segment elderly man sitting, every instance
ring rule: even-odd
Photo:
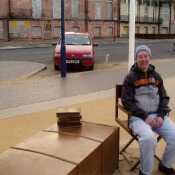
[[[144,45],[136,47],[135,58],[135,63],[128,74],[125,78],[123,85],[122,96],[122,103],[132,115],[129,120],[129,125],[135,135],[136,134],[138,136],[140,151],[140,168],[139,175],[151,175],[153,167],[155,148],[156,144],[156,140],[154,136],[154,132],[162,136],[162,138],[166,141],[167,145],[161,162],[159,165],[159,170],[167,175],[175,175],[175,170],[171,167],[175,160],[175,125],[168,116],[170,110],[168,106],[169,98],[166,93],[164,86],[163,81],[159,73],[157,73],[154,66],[150,64],[151,52],[150,48]]]

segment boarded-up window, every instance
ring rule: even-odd
[[[80,27],[78,26],[74,26],[72,29],[72,31],[76,32],[80,32]]]
[[[113,27],[109,27],[108,30],[108,34],[109,36],[113,36]]]
[[[152,28],[152,33],[155,34],[156,34],[156,27],[154,25]]]
[[[42,32],[41,27],[39,26],[33,26],[32,29],[32,38],[41,38]]]
[[[61,16],[61,0],[53,0],[53,18],[59,18],[60,20]]]
[[[136,33],[140,33],[140,27],[138,26],[136,26]]]
[[[101,35],[101,27],[95,27],[94,30],[94,36],[96,37],[100,37]]]
[[[144,29],[144,33],[147,34],[148,34],[148,26],[145,26]]]
[[[35,18],[40,18],[42,15],[42,1],[40,0],[32,0],[32,17]]]
[[[72,17],[78,18],[79,16],[79,0],[72,0],[72,5],[71,3],[72,9]]]
[[[113,7],[112,2],[113,1],[109,0],[107,6],[108,10],[107,8],[107,15],[108,19],[112,19],[113,15]]]
[[[128,34],[129,32],[128,26],[124,26],[123,28],[124,34]]]
[[[96,0],[95,5],[95,19],[101,19],[101,2],[98,0]]]
[[[54,37],[59,37],[59,36],[61,32],[61,27],[59,26],[55,26],[53,29],[53,33]]]

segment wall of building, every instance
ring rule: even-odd
[[[60,32],[61,25],[60,24],[60,6],[61,0],[5,0],[1,0],[0,3],[1,8],[0,15],[0,39],[25,39],[29,40],[34,39],[50,39],[57,38]],[[79,0],[79,6],[76,12],[74,9],[74,16],[72,9],[72,2],[75,6],[75,0],[65,0],[65,27],[66,31],[71,31],[84,32],[88,31],[93,37],[102,38],[106,38],[117,37],[119,32],[121,37],[128,36],[128,6],[127,1],[121,0],[120,13],[121,17],[120,28],[117,20],[118,18],[118,0],[111,0],[113,6],[111,6],[108,0],[99,1],[93,0],[88,0],[88,4],[87,15],[85,12],[86,0]],[[136,27],[136,31],[140,33],[158,33],[158,23],[154,21],[158,19],[158,7],[148,6],[145,12],[146,4],[142,4],[136,7],[137,15],[141,21],[137,21]],[[160,27],[160,33],[168,33],[167,27],[169,27],[167,18],[168,10],[166,5],[161,7],[161,14],[164,20]],[[171,31],[175,31],[175,24],[174,5],[172,8],[172,14],[173,12]],[[108,10],[112,7],[110,14]],[[154,20],[151,22],[143,20]],[[10,7],[8,6],[10,1]]]
[[[0,40],[7,40],[8,38],[8,24],[9,8],[9,1],[5,0],[1,0],[0,3],[1,10],[0,11]]]
[[[10,17],[15,18],[31,18],[32,14],[32,1],[30,0],[10,0]]]
[[[53,1],[43,0],[42,1],[42,17],[45,18],[50,18],[50,20],[53,16],[53,12],[52,9],[53,5]]]
[[[9,35],[10,39],[50,39],[57,38],[60,32],[60,15],[54,19],[53,14],[53,8],[54,0],[19,0],[21,1],[15,0],[10,1],[11,8],[10,12],[12,19],[9,20]],[[97,37],[116,37],[117,33],[117,0],[113,0],[113,8],[111,12],[113,17],[109,18],[108,15],[108,6],[106,1],[100,1],[100,19],[96,19],[95,9],[95,5],[96,1],[88,1],[88,8],[87,10],[88,14],[85,14],[85,0],[80,0],[79,3],[78,16],[74,17],[72,13],[72,3],[74,3],[74,0],[65,0],[65,31],[72,31],[83,32],[88,31],[92,36]],[[4,27],[1,21],[0,26],[0,32],[2,33],[1,29]],[[86,24],[85,20],[86,16],[89,20]],[[38,11],[35,9],[31,9],[37,6],[38,7]],[[61,1],[57,0],[58,5]],[[43,9],[40,14],[40,8]],[[7,6],[7,4],[3,4],[3,6]]]
[[[1,6],[0,14],[0,18],[4,18],[9,16],[9,9],[8,2],[9,4],[8,0],[0,0],[0,8]]]

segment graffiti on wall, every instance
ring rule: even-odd
[[[16,37],[23,38],[27,38],[29,36],[30,32],[30,21],[10,21],[9,24],[9,29],[10,37],[14,38]]]
[[[0,21],[0,39],[3,39],[3,31],[4,33],[3,26],[3,21]]]

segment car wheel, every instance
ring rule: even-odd
[[[93,65],[91,66],[90,66],[88,70],[94,70],[94,65]]]
[[[59,70],[59,66],[58,65],[54,65],[54,69],[57,70]]]

